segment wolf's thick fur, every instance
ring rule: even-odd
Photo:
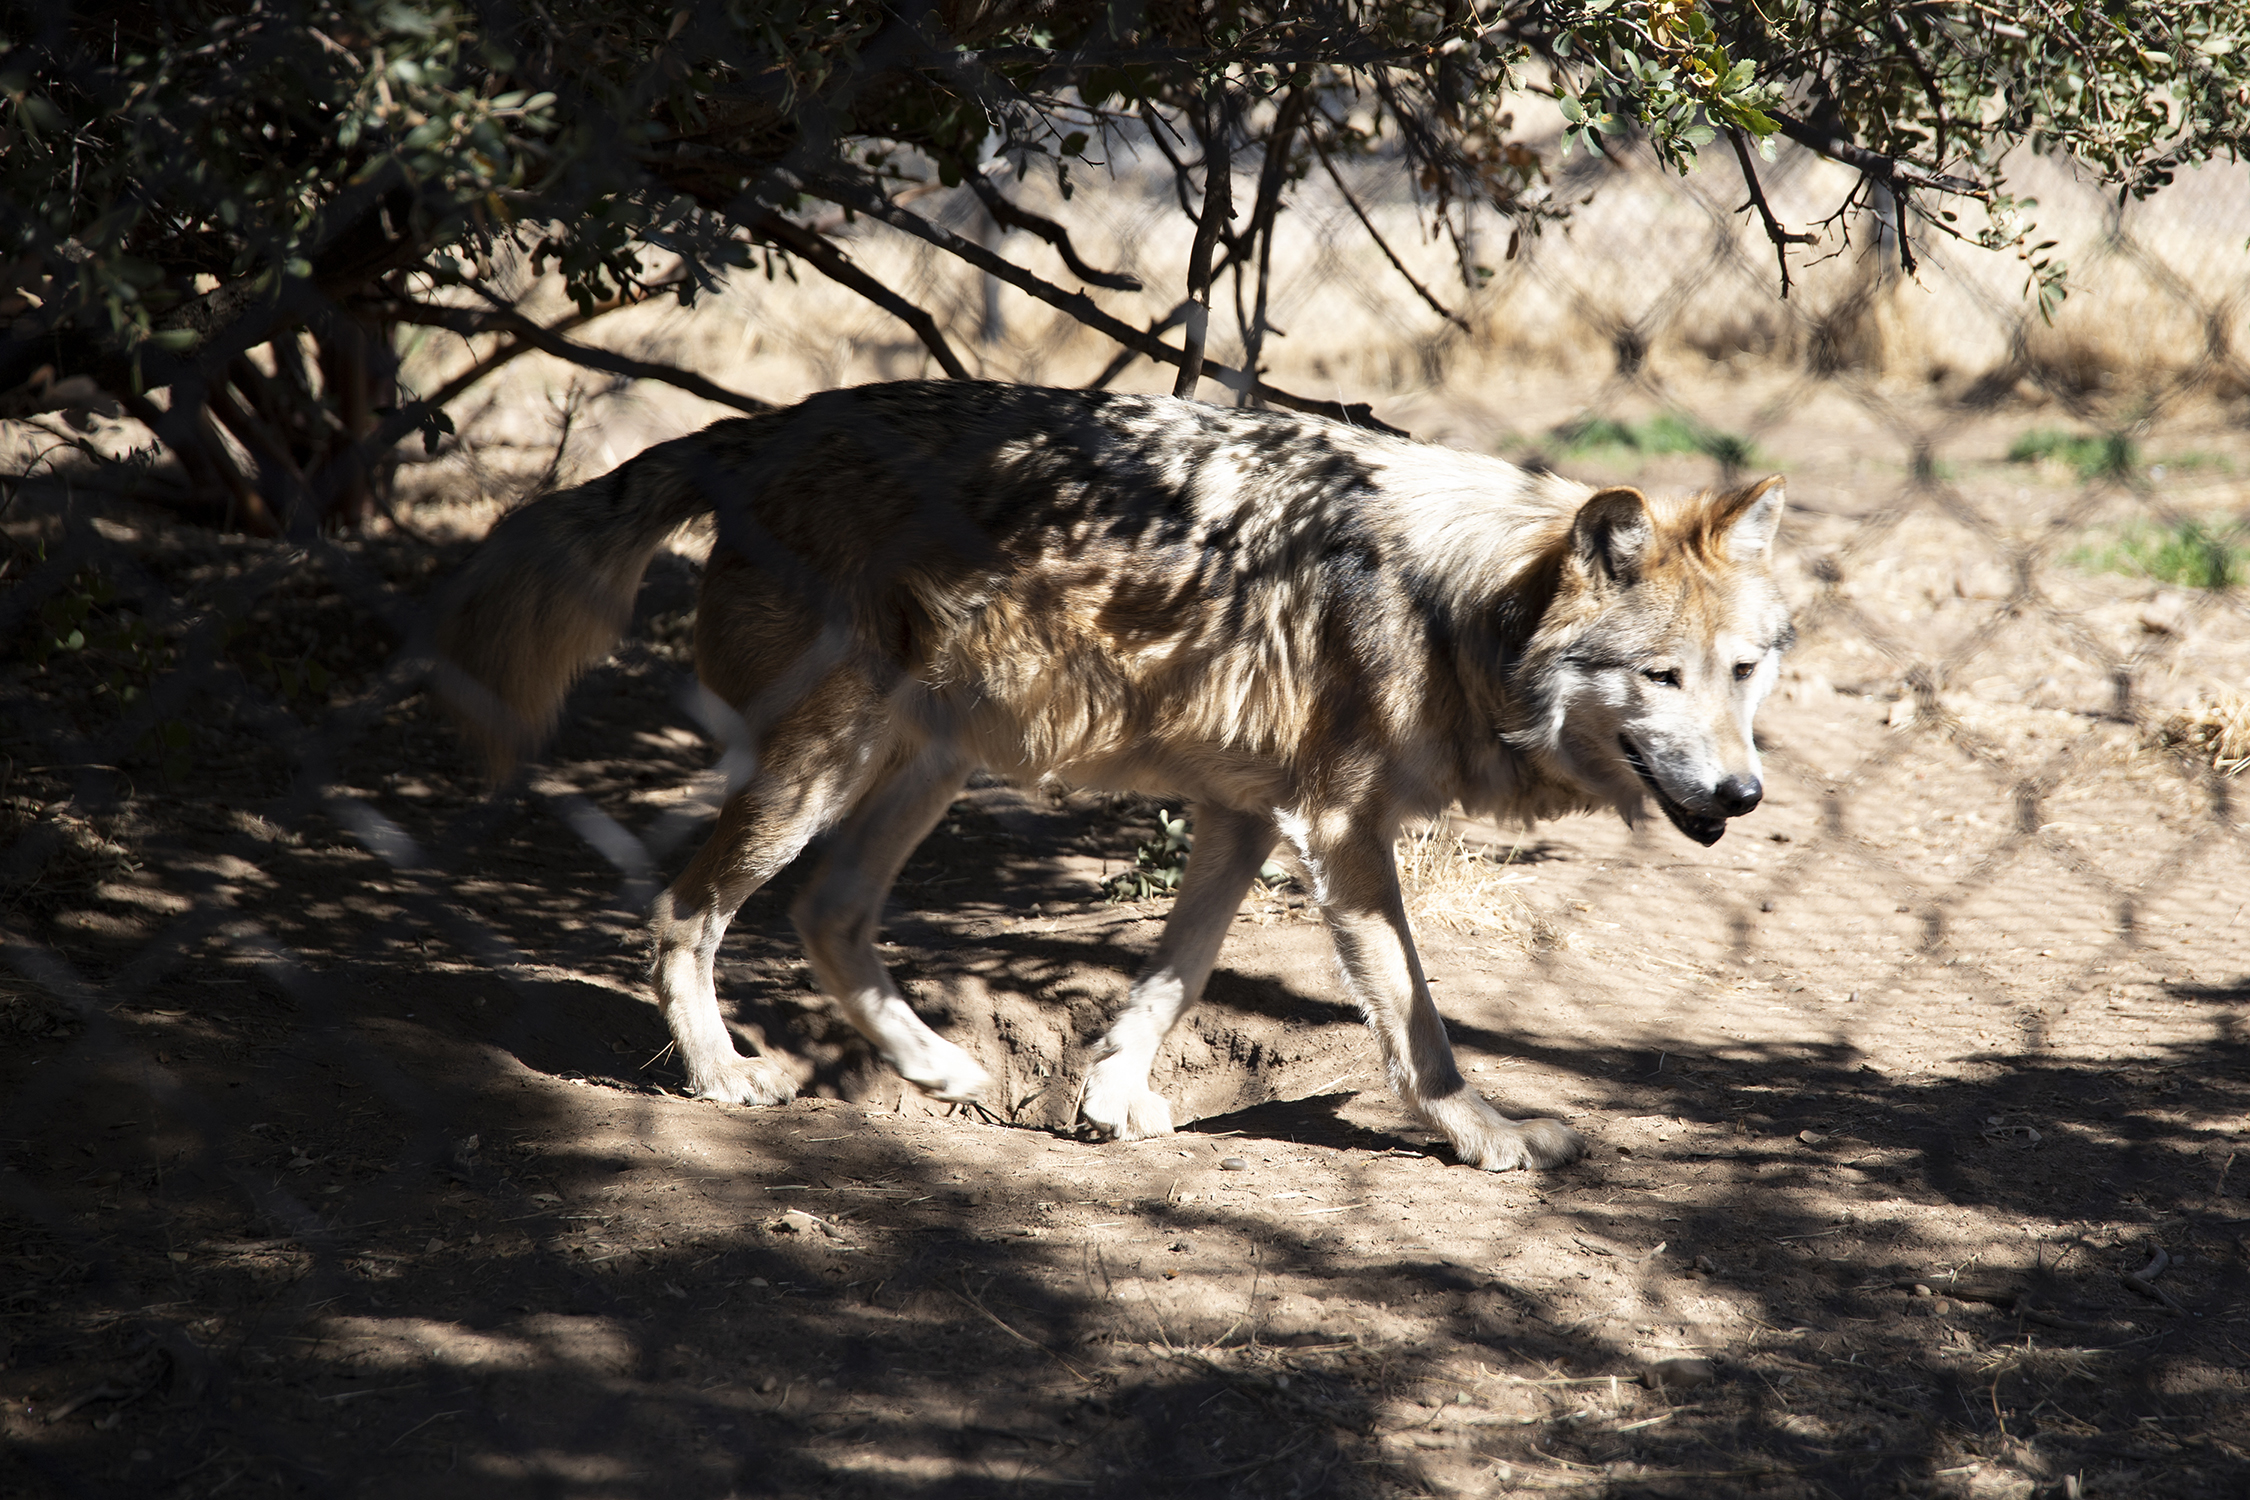
[[[1711,843],[1761,795],[1750,721],[1790,631],[1767,561],[1782,502],[1777,482],[1665,503],[1315,419],[1134,396],[941,381],[840,390],[653,448],[602,479],[541,499],[504,519],[446,597],[439,679],[473,735],[502,768],[549,731],[571,680],[614,643],[651,554],[683,522],[716,512],[718,530],[695,629],[701,681],[742,716],[757,757],[708,841],[656,905],[654,987],[698,1095],[761,1105],[791,1098],[794,1082],[769,1059],[738,1054],[715,997],[712,957],[735,910],[821,832],[834,832],[792,912],[822,986],[898,1072],[939,1099],[974,1099],[989,1081],[975,1061],[918,1020],[878,961],[873,943],[888,886],[974,769],[1168,793],[1193,803],[1198,847],[1156,953],[1099,1048],[1080,1103],[1083,1120],[1117,1138],[1169,1131],[1169,1108],[1147,1083],[1160,1042],[1201,991],[1235,909],[1279,838],[1299,856],[1400,1098],[1473,1164],[1494,1170],[1568,1161],[1584,1143],[1560,1121],[1508,1121],[1461,1081],[1412,944],[1391,849],[1401,822],[1451,805],[1521,821],[1607,807],[1635,817],[1649,795],[1688,836]]]

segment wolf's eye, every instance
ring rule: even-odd
[[[1680,672],[1675,668],[1644,669],[1641,674],[1647,680],[1667,687],[1678,688],[1681,684]]]
[[[1733,669],[1733,676],[1736,681],[1747,681],[1753,677],[1757,668],[1757,664],[1753,662],[1737,663]]]

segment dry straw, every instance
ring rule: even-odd
[[[1525,878],[1509,864],[1513,853],[1471,844],[1441,819],[1406,831],[1397,841],[1396,850],[1401,882],[1413,919],[1470,935],[1492,933],[1529,943],[1537,933],[1536,915],[1518,888]]]
[[[2164,747],[2184,750],[2209,759],[2223,776],[2234,776],[2250,764],[2250,696],[2222,689],[2215,698],[2204,699],[2173,713],[2157,728],[2157,742]]]

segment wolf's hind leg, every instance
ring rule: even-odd
[[[875,769],[859,735],[869,721],[848,707],[854,685],[831,681],[823,692],[808,696],[803,717],[766,735],[758,772],[724,805],[713,832],[684,870],[655,903],[650,924],[655,946],[652,976],[656,997],[685,1066],[690,1094],[724,1102],[757,1105],[785,1103],[798,1092],[794,1079],[769,1058],[741,1056],[721,1014],[715,987],[715,956],[728,925],[739,908],[849,806]]]
[[[1275,827],[1265,815],[1199,805],[1193,811],[1195,845],[1182,886],[1151,963],[1134,982],[1125,1004],[1101,1042],[1081,1098],[1079,1117],[1100,1132],[1123,1141],[1172,1132],[1169,1104],[1148,1086],[1149,1071],[1165,1036],[1201,995],[1226,933],[1250,885],[1275,844]]]
[[[875,945],[885,898],[905,862],[956,797],[971,765],[953,746],[936,742],[867,793],[837,830],[819,868],[796,901],[791,915],[822,987],[895,1072],[939,1100],[960,1101],[978,1099],[991,1083],[988,1073],[965,1050],[935,1033],[916,1015],[877,956]]]
[[[1322,908],[1342,969],[1377,1041],[1395,1092],[1411,1111],[1446,1136],[1465,1163],[1493,1171],[1562,1165],[1583,1153],[1586,1142],[1569,1126],[1553,1119],[1510,1120],[1462,1081],[1442,1021],[1432,1002],[1407,921],[1391,841],[1355,823],[1350,830],[1327,842],[1307,836],[1306,860],[1319,874]]]

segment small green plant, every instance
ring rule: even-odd
[[[84,568],[40,605],[26,645],[26,656],[35,667],[44,668],[59,658],[80,658],[98,677],[96,692],[109,692],[121,703],[132,703],[172,657],[172,642],[129,607],[120,605],[114,581],[100,568]]]
[[[2071,564],[2094,571],[2124,573],[2179,586],[2209,589],[2232,588],[2250,577],[2250,530],[2240,524],[2214,525],[2191,519],[2165,524],[2138,522],[2121,528],[2104,541],[2076,548],[2069,556]]]
[[[2103,434],[2069,433],[2054,429],[2034,429],[2019,436],[2007,452],[2008,463],[2055,462],[2073,468],[2082,481],[2101,477],[2124,478],[2140,466],[2140,454],[2132,438],[2122,431]]]
[[[121,708],[136,702],[174,657],[174,643],[119,599],[115,583],[103,569],[82,569],[41,604],[29,632],[24,655],[39,670],[69,666],[93,675],[90,698],[108,697]],[[136,754],[158,766],[168,781],[178,781],[188,771],[192,726],[180,719],[164,719],[142,734],[136,742]]]
[[[271,680],[276,690],[285,702],[293,702],[302,696],[310,696],[316,704],[326,698],[331,678],[326,666],[308,653],[299,659],[277,658],[263,650],[253,653],[253,659]]]
[[[1109,876],[1101,884],[1107,902],[1142,900],[1176,893],[1184,877],[1192,847],[1192,829],[1184,810],[1177,818],[1165,811],[1159,811],[1157,837],[1138,846],[1133,868]],[[1271,889],[1288,881],[1287,872],[1270,859],[1261,867],[1257,880]]]
[[[1192,834],[1185,812],[1176,818],[1168,812],[1159,811],[1157,837],[1138,846],[1133,867],[1106,878],[1101,885],[1109,902],[1147,899],[1176,892],[1184,875],[1192,844]]]
[[[1641,446],[1639,436],[1630,425],[1607,418],[1587,417],[1563,424],[1551,430],[1549,435],[1565,452],[1578,453],[1605,448],[1620,448],[1637,449]]]
[[[1574,454],[1620,449],[1652,456],[1698,452],[1731,468],[1748,468],[1760,462],[1757,448],[1748,438],[1706,426],[1683,414],[1664,412],[1637,426],[1605,417],[1584,417],[1552,429],[1548,436],[1566,452]]]

